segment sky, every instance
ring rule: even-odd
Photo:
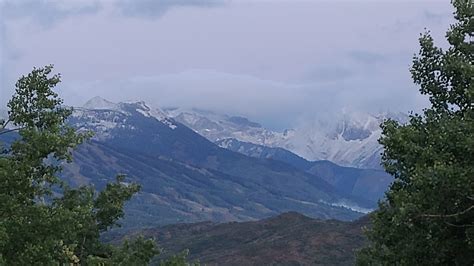
[[[426,106],[427,101],[412,83],[409,71],[413,56],[419,51],[418,38],[426,29],[430,30],[438,45],[445,47],[445,32],[453,21],[452,8],[448,0],[377,0],[321,1],[317,0],[102,0],[0,0],[0,106],[4,106],[13,93],[16,80],[36,67],[53,64],[56,72],[61,72],[63,82],[56,88],[68,105],[80,106],[96,95],[112,101],[143,100],[154,106],[167,107],[200,108],[228,114],[245,116],[274,129],[290,128],[297,121],[336,114],[344,110],[368,112],[400,112],[417,111]]]

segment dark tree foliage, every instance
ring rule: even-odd
[[[60,82],[60,74],[52,75],[52,65],[41,68],[35,69],[29,74],[20,78],[16,85],[16,92],[8,104],[9,110],[9,117],[7,121],[1,121],[0,134],[4,135],[14,131],[18,132],[19,138],[10,145],[3,145],[0,156],[0,265],[70,265],[147,265],[159,251],[154,241],[141,238],[125,242],[121,247],[102,243],[99,238],[100,234],[117,225],[117,221],[124,215],[123,204],[141,189],[138,184],[126,184],[122,175],[117,177],[116,182],[108,184],[99,194],[90,186],[71,188],[58,178],[62,163],[72,161],[71,151],[91,135],[87,133],[78,133],[65,123],[72,110],[62,106],[62,101],[52,89]],[[5,130],[8,124],[13,125],[15,129]]]
[[[386,200],[379,204],[379,210],[372,215],[373,227],[367,232],[371,244],[359,253],[358,265],[474,265],[474,64],[474,5],[472,0],[454,0],[453,3],[456,22],[446,34],[450,47],[445,50],[435,46],[429,32],[422,35],[420,39],[421,50],[414,59],[411,71],[414,82],[420,86],[420,92],[428,97],[432,105],[420,114],[412,115],[409,123],[402,125],[392,120],[388,120],[382,125],[383,135],[379,141],[385,147],[382,161],[386,171],[395,177],[395,181],[386,195]]]

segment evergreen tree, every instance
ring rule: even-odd
[[[100,234],[117,225],[117,221],[124,215],[123,208],[126,201],[139,191],[139,184],[126,184],[123,176],[118,176],[116,182],[107,184],[106,188],[98,193],[90,186],[71,188],[57,177],[63,161],[70,162],[72,158],[71,153],[74,148],[90,136],[90,133],[78,133],[65,123],[72,110],[63,106],[63,102],[52,89],[60,82],[60,74],[52,75],[52,65],[47,67],[35,69],[29,74],[20,78],[16,85],[16,92],[8,104],[9,110],[9,119],[0,123],[0,134],[5,136],[11,131],[17,131],[19,136],[11,145],[3,145],[0,156],[0,265],[57,265],[61,264],[102,265],[147,265],[159,251],[154,241],[141,238],[126,242],[121,246],[114,246],[100,242]],[[7,124],[12,124],[16,129],[6,130]]]
[[[384,147],[382,162],[386,171],[394,176],[395,180],[386,194],[386,200],[379,203],[379,210],[372,215],[373,224],[367,235],[371,244],[358,254],[358,265],[474,265],[474,64],[474,5],[472,0],[454,0],[453,4],[456,23],[452,25],[446,36],[450,46],[445,50],[435,46],[433,40],[428,31],[419,38],[421,48],[419,54],[414,59],[411,71],[414,82],[420,86],[420,92],[430,98],[430,107],[425,109],[421,115],[416,114],[411,116],[407,124],[402,125],[392,120],[385,121],[382,126],[383,132],[380,142]]]

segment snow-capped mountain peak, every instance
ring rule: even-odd
[[[163,123],[167,125],[172,129],[175,129],[177,126],[170,117],[167,116],[161,109],[152,107],[143,101],[139,101],[141,102],[131,103],[127,103],[130,104],[135,104],[137,108],[135,110],[140,113],[146,117],[152,117]]]
[[[81,108],[74,108],[74,112],[70,118],[71,123],[75,125],[79,130],[94,130],[96,139],[106,139],[110,137],[113,130],[120,128],[128,128],[134,131],[134,126],[128,123],[129,119],[133,119],[134,116],[144,116],[148,118],[153,118],[167,126],[172,130],[176,129],[178,125],[159,108],[154,108],[142,101],[138,102],[128,102],[114,103],[99,97],[95,97],[90,100]]]
[[[118,104],[111,102],[101,97],[97,96],[96,96],[87,101],[83,106],[83,108],[87,109],[96,110],[116,110],[118,106]]]
[[[393,114],[389,113],[373,114],[361,112],[350,112],[344,110],[330,118],[324,117],[315,119],[311,122],[302,123],[293,130],[291,135],[285,139],[275,143],[275,146],[287,149],[309,160],[328,160],[341,165],[364,168],[380,168],[380,156],[383,149],[378,142],[382,132],[380,125],[386,118],[391,118],[401,122],[406,122],[407,115],[403,114]]]
[[[385,113],[373,114],[344,110],[330,117],[319,117],[312,120],[306,120],[293,128],[280,132],[268,129],[263,126],[244,117],[227,115],[205,110],[197,109],[170,108],[160,109],[142,101],[136,102],[113,103],[99,97],[94,97],[82,108],[76,109],[74,116],[88,117],[87,121],[97,128],[96,132],[102,132],[101,136],[106,136],[112,128],[123,127],[129,116],[140,115],[157,120],[174,130],[181,123],[213,142],[223,145],[225,139],[234,139],[244,142],[276,148],[277,147],[286,149],[310,161],[321,160],[328,160],[340,165],[364,168],[380,168],[380,156],[382,149],[378,142],[381,132],[380,125],[386,118],[391,118],[403,123],[407,121],[407,115],[396,113]]]
[[[181,123],[187,126],[212,141],[216,142],[223,139],[234,138],[242,141],[264,145],[271,146],[274,139],[280,139],[283,135],[282,133],[270,131],[266,129],[257,123],[250,121],[246,118],[238,116],[231,116],[222,114],[218,114],[211,111],[191,109],[170,108],[172,109],[165,109],[166,114]]]
[[[381,133],[380,124],[387,118],[392,118],[401,122],[406,121],[406,115],[402,114],[381,113],[376,115],[367,113],[344,110],[332,117],[321,117],[301,123],[293,129],[289,129],[282,132],[276,132],[265,128],[260,125],[245,118],[222,115],[207,111],[176,109],[164,110],[168,115],[221,146],[225,146],[225,139],[234,139],[245,142],[271,147],[279,147],[291,151],[304,158],[312,161],[317,160],[329,160],[341,165],[365,168],[379,168],[381,148],[378,142]]]

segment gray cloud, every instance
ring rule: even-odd
[[[390,73],[382,73],[371,78],[352,76],[344,80],[338,80],[311,82],[296,84],[266,80],[247,75],[239,75],[208,70],[191,70],[184,72],[151,76],[140,76],[129,78],[102,80],[89,83],[68,84],[63,90],[63,95],[67,96],[68,104],[79,105],[84,103],[93,95],[98,95],[113,101],[119,101],[130,100],[135,101],[144,99],[155,106],[170,107],[199,108],[236,115],[241,115],[261,122],[276,129],[283,129],[294,125],[298,117],[312,118],[316,116],[329,116],[337,113],[344,109],[373,112],[390,111],[401,111],[405,112],[421,105],[426,100],[418,94],[417,90],[414,86],[402,87],[397,84],[409,84],[409,81],[400,80],[393,82],[390,78]]]
[[[58,87],[60,95],[71,105],[81,105],[95,94],[114,101],[133,100],[146,100],[152,105],[194,107],[245,116],[262,123],[278,128],[290,126],[300,116],[320,116],[338,112],[343,108],[365,111],[407,111],[422,107],[426,103],[412,83],[408,69],[413,54],[419,50],[417,39],[425,27],[431,29],[436,40],[442,40],[448,23],[440,24],[424,15],[426,11],[436,14],[447,14],[450,9],[449,3],[431,1],[427,3],[376,1],[263,1],[240,0],[227,2],[217,1],[143,1],[105,0],[101,2],[65,1],[41,2],[47,7],[35,7],[43,12],[36,12],[26,5],[24,11],[11,10],[8,16],[1,16],[2,60],[1,76],[2,82],[0,105],[12,94],[14,83],[19,76],[29,72],[32,67],[53,63],[63,76],[63,83]],[[41,13],[52,18],[36,17]],[[342,7],[352,12],[341,13]],[[216,6],[220,8],[199,8]]]
[[[16,19],[20,19],[25,18],[46,27],[50,27],[56,23],[66,18],[71,16],[96,13],[102,7],[98,1],[71,1],[68,3],[64,1],[46,0],[5,0],[0,3],[0,7],[2,10],[3,20]]]
[[[448,18],[450,14],[449,12],[432,12],[428,10],[427,9],[424,13],[425,18],[438,24],[440,24],[447,20],[445,19]]]
[[[389,60],[390,59],[386,56],[379,53],[374,52],[366,50],[356,50],[348,53],[349,57],[358,62],[365,64],[374,64],[382,62]]]
[[[5,25],[3,21],[0,21],[0,109],[2,109],[1,106],[6,102],[10,91],[6,89],[8,85],[7,78],[7,69],[6,71],[7,63],[6,65],[7,60],[6,57],[9,56],[6,49],[6,43],[5,39],[6,39]]]
[[[323,66],[317,66],[312,70],[308,72],[307,77],[307,81],[331,81],[347,79],[352,77],[356,75],[356,71],[346,66],[336,65],[325,65]]]
[[[154,19],[159,18],[171,9],[178,7],[213,7],[218,6],[224,4],[225,0],[117,0],[116,5],[122,14],[127,16],[136,17],[141,17]]]
[[[17,44],[10,42],[10,36],[12,33],[8,31],[8,27],[22,20],[26,20],[33,24],[41,27],[44,29],[48,29],[59,23],[69,17],[96,13],[100,10],[101,6],[99,2],[95,0],[91,1],[70,1],[46,0],[0,0],[0,104],[4,104],[12,89],[11,79],[7,70],[13,61],[19,61],[22,57],[22,51],[16,47]],[[45,42],[50,41],[54,40],[45,40]]]

